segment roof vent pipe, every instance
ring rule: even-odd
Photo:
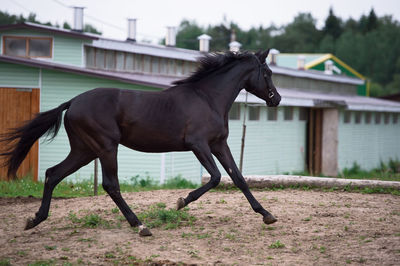
[[[325,60],[324,67],[325,65],[325,69],[324,73],[330,75],[334,74],[333,73],[333,71],[334,65],[332,60],[327,60],[326,62]]]
[[[127,40],[131,41],[136,42],[136,25],[137,19],[133,18],[128,18],[128,33]]]
[[[297,59],[297,68],[300,70],[305,70],[305,56],[303,55],[299,55]]]
[[[231,52],[239,52],[240,50],[241,45],[242,47],[241,43],[237,42],[238,41],[234,41],[229,43],[229,47]]]
[[[167,29],[167,33],[165,41],[167,47],[168,46],[175,46],[176,44],[176,27],[170,26],[168,26]]]
[[[209,43],[212,38],[212,37],[206,34],[203,34],[197,37],[197,38],[199,41],[199,48],[200,52],[209,52]]]
[[[83,22],[83,13],[84,7],[77,7],[75,6],[73,7],[74,11],[74,17],[73,30],[75,31],[82,32],[83,30],[84,25]]]
[[[273,49],[270,49],[269,55],[270,59],[270,63],[269,64],[271,65],[275,65],[276,67],[277,63],[277,57],[280,52],[276,49],[272,48]]]

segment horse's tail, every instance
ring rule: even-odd
[[[71,101],[69,101],[62,104],[56,108],[48,111],[37,114],[34,119],[27,121],[20,127],[12,129],[8,132],[0,135],[0,144],[7,144],[5,150],[0,153],[0,157],[4,157],[5,160],[2,166],[8,168],[7,175],[12,178],[16,178],[16,173],[19,167],[27,155],[30,149],[37,139],[41,138],[45,133],[50,142],[56,136],[60,128],[62,120],[62,112],[70,107]]]

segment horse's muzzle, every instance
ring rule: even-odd
[[[278,106],[281,100],[281,96],[279,94],[275,94],[277,95],[274,95],[274,97],[269,99],[269,101],[266,101],[267,106],[270,107],[274,107]]]

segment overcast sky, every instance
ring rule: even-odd
[[[230,21],[237,23],[243,29],[248,29],[253,26],[269,26],[273,23],[278,26],[289,23],[300,12],[310,12],[317,21],[318,28],[322,26],[331,6],[336,15],[344,19],[351,17],[357,19],[363,14],[368,14],[373,7],[378,16],[391,15],[400,22],[400,0],[273,0],[243,0],[239,1],[233,0],[147,0],[138,1],[128,0],[1,0],[0,10],[13,14],[22,14],[26,16],[31,12],[36,13],[38,21],[62,24],[65,20],[72,25],[73,11],[67,6],[81,6],[86,7],[84,21],[93,25],[102,32],[105,37],[120,39],[126,39],[127,18],[138,18],[137,26],[138,40],[145,39],[156,42],[165,36],[166,26],[178,26],[183,19],[195,20],[199,25],[206,26],[210,24],[218,24],[222,22],[224,16]]]

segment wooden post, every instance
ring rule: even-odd
[[[97,196],[98,194],[98,159],[97,157],[94,161],[94,196]]]
[[[246,90],[245,105],[244,112],[243,127],[241,143],[240,161],[239,169],[242,174],[243,168],[243,164],[244,150],[245,144],[246,126],[246,121],[247,107],[247,103],[248,93]]]

